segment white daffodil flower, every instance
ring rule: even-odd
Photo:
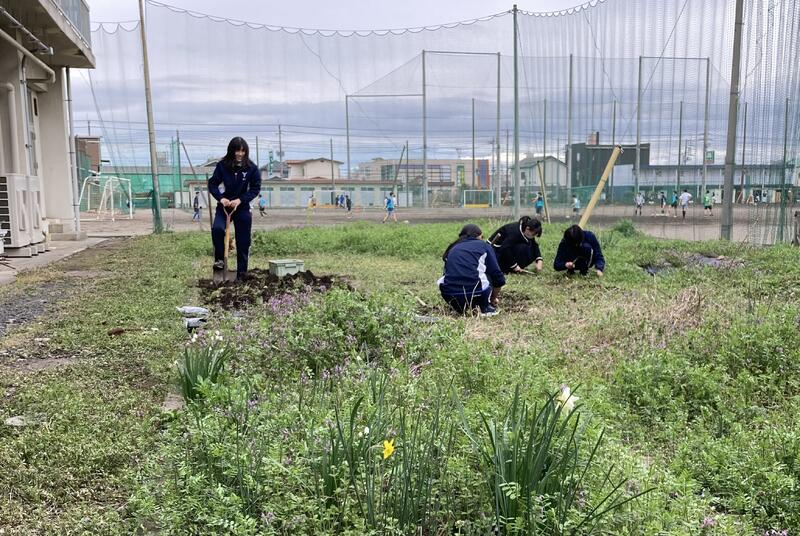
[[[573,411],[575,405],[579,398],[571,394],[571,391],[569,387],[564,384],[561,388],[559,395],[555,399],[559,406],[562,406],[565,413],[568,414]]]

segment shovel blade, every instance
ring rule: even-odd
[[[212,273],[213,282],[218,284],[224,282],[225,280],[225,270],[223,269],[217,268],[213,268],[213,275]]]

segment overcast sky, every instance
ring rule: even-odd
[[[167,4],[211,15],[279,26],[330,29],[382,29],[414,27],[472,19],[510,9],[514,0],[360,0],[302,0],[293,2],[252,0],[165,0]],[[134,20],[138,18],[138,0],[87,0],[90,6],[92,20],[106,22]],[[579,0],[523,0],[517,2],[520,9],[528,11],[551,11],[570,8],[583,2]]]

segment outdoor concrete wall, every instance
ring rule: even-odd
[[[2,133],[1,147],[3,152],[2,160],[5,166],[1,173],[26,173],[26,163],[24,133],[25,118],[22,112],[22,93],[20,81],[20,71],[18,55],[16,49],[4,42],[0,42],[0,129]],[[13,95],[17,133],[11,133],[11,123],[9,113],[9,99],[11,95],[7,90],[7,84],[11,84],[14,90]],[[18,164],[18,170],[12,170],[12,147],[11,136],[15,136],[17,141],[16,157]]]
[[[56,83],[50,86],[48,92],[38,93],[39,111],[39,137],[41,149],[39,156],[40,175],[44,193],[46,208],[45,218],[56,221],[64,225],[65,232],[72,229],[73,211],[73,190],[69,154],[68,121],[68,110],[65,102],[66,86],[63,69],[57,69],[56,74]]]

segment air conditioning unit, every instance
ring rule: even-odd
[[[23,248],[42,241],[41,224],[41,195],[38,178],[32,186],[31,179],[23,175],[13,174],[8,174],[0,177],[0,230],[7,230],[6,235],[3,239],[5,248]],[[34,215],[40,218],[34,225]]]

